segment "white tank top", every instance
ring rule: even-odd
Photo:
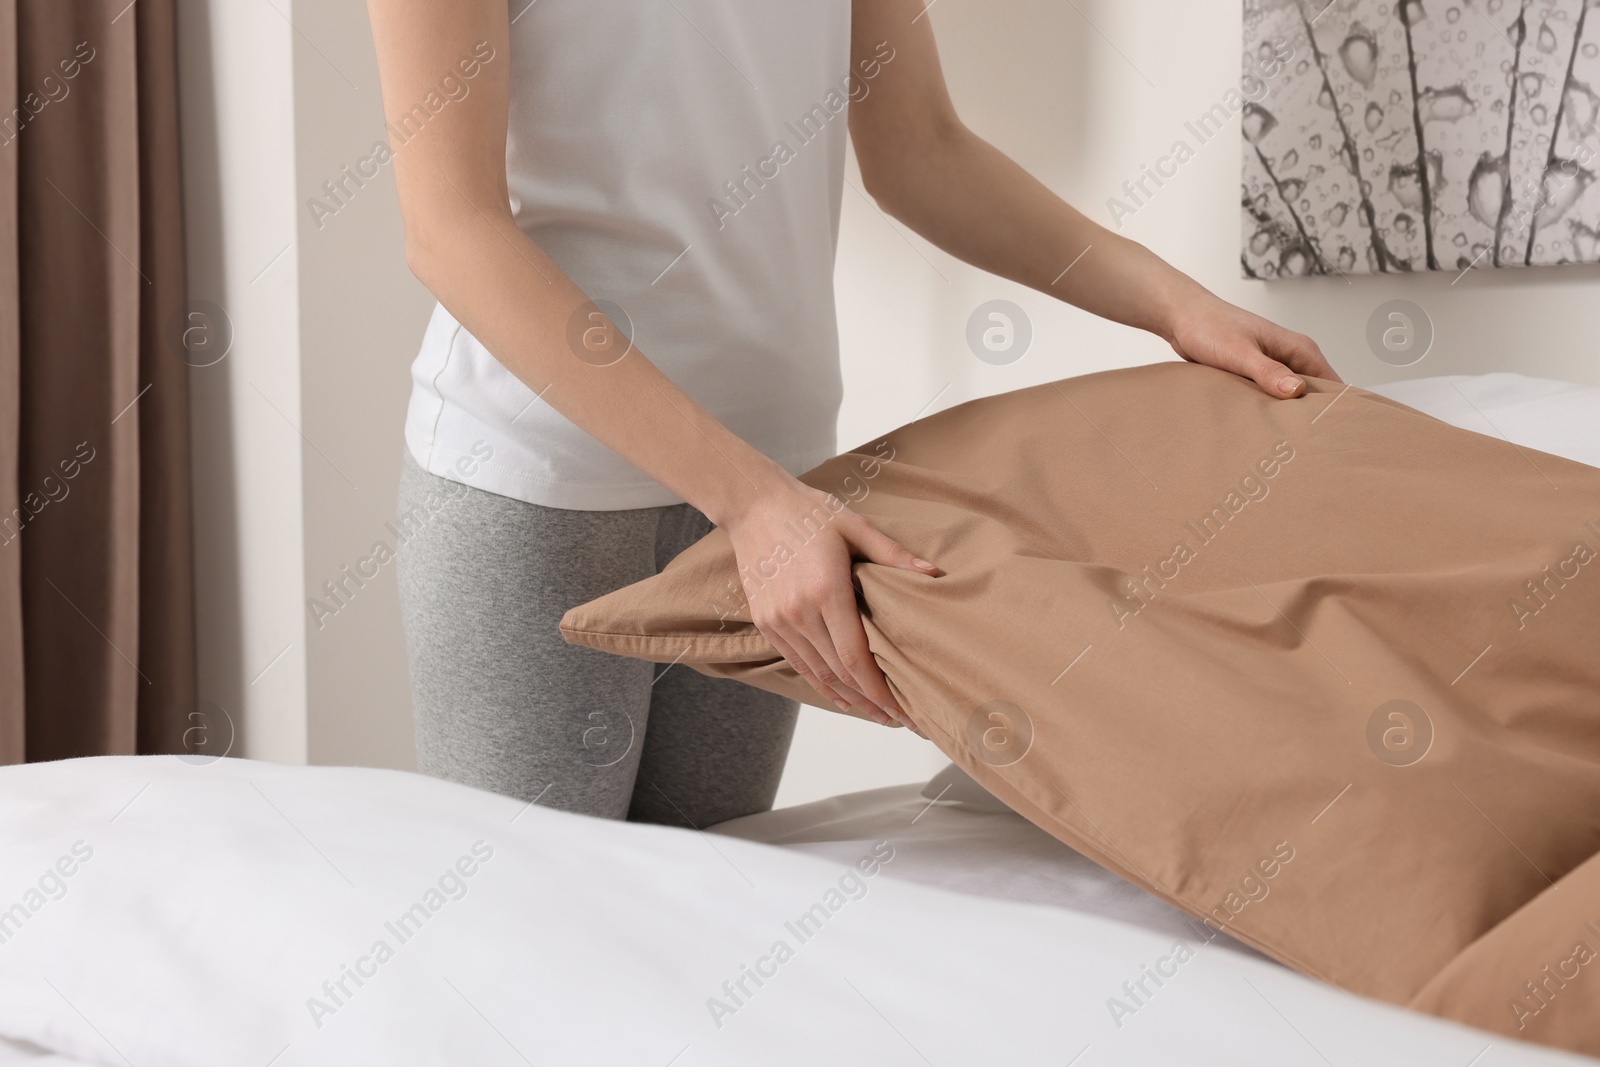
[[[850,76],[850,0],[508,0],[513,17],[510,53],[488,60],[511,64],[507,170],[512,211],[519,227],[600,306],[624,310],[637,348],[726,426],[795,474],[833,455],[841,389],[833,283],[849,96],[871,91],[870,79]],[[679,498],[540,400],[446,311],[437,305],[415,362],[405,435],[413,459],[432,473],[530,503],[569,509],[614,510],[678,503]]]

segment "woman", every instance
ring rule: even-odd
[[[412,271],[440,300],[414,368],[400,511],[410,521],[399,573],[416,703],[419,766],[426,772],[568,810],[698,827],[771,807],[796,718],[795,705],[743,685],[564,645],[556,626],[564,609],[650,575],[716,524],[728,533],[742,567],[764,567],[752,619],[796,671],[844,711],[888,725],[906,722],[869,650],[850,581],[853,559],[937,575],[937,567],[845,509],[765,579],[791,524],[827,501],[794,476],[832,454],[840,385],[831,277],[848,125],[866,189],[881,208],[955,256],[1096,313],[1162,335],[1183,358],[1231,370],[1286,400],[1304,391],[1297,374],[1336,377],[1313,342],[1222,301],[1151,253],[1089,221],[960,123],[946,92],[928,20],[918,0],[807,1],[671,0],[369,0]]]

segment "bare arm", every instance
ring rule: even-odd
[[[590,299],[513,223],[504,169],[510,70],[508,13],[504,0],[370,0],[386,114],[394,124],[438,87],[441,79],[485,42],[495,58],[485,63],[466,97],[453,103],[394,155],[394,168],[405,225],[408,260],[413,272],[495,357],[558,411],[721,524],[729,520],[766,486],[781,481],[782,470],[711,417],[637,351],[608,367],[580,357],[569,341],[569,324]]]
[[[850,110],[850,131],[867,189],[884,210],[954,256],[1101,316],[1160,335],[1183,357],[1251,377],[1275,397],[1295,396],[1305,389],[1292,372],[1339,380],[1313,341],[1227,303],[1144,247],[1089,220],[960,122],[945,85],[932,32],[920,0],[858,0],[853,9],[852,48],[858,71],[886,41],[894,56]]]
[[[505,0],[369,0],[387,119],[396,126],[467,58],[488,56],[464,95],[393,153],[411,270],[495,357],[553,408],[726,529],[741,563],[758,561],[786,536],[786,524],[828,501],[719,423],[636,349],[615,362],[585,357],[569,339],[575,314],[595,345],[627,344],[601,316],[589,324],[588,297],[516,226],[510,210],[505,157],[509,103],[509,18]],[[850,583],[850,565],[855,557],[932,574],[935,570],[846,508],[750,603],[757,626],[813,687],[852,713],[886,722],[903,716],[869,651]]]

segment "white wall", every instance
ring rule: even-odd
[[[1004,150],[1090,217],[1115,227],[1106,200],[1184,134],[1183,125],[1239,82],[1240,3],[1230,0],[1178,5],[1154,0],[1095,0],[1064,5],[1050,0],[941,0],[931,13],[954,98],[967,124]],[[1239,268],[1239,140],[1236,122],[1229,134],[1205,145],[1120,232],[1147,245],[1224,297],[1314,336],[1346,379],[1365,386],[1399,378],[1503,370],[1600,383],[1593,337],[1600,320],[1600,266],[1471,273],[1455,282],[1455,273],[1317,278],[1268,283],[1243,280]],[[839,277],[848,397],[841,421],[841,440],[853,443],[892,427],[946,382],[955,382],[938,407],[1070,375],[1173,356],[1163,341],[1094,318],[1029,290],[980,274],[875,217],[848,191]],[[1034,328],[1033,349],[1015,365],[994,368],[976,360],[965,347],[964,326],[974,306],[995,296],[1014,300],[1030,313]],[[1401,370],[1382,363],[1369,351],[1363,334],[1376,306],[1398,296],[1424,308],[1437,331],[1433,349],[1422,362]],[[914,386],[924,392],[913,401],[898,396]],[[1074,270],[1094,270],[1092,251]]]
[[[234,330],[233,350],[218,364],[191,371],[201,696],[226,708],[239,730],[235,753],[280,761],[412,766],[409,691],[392,572],[364,586],[319,627],[306,603],[369,551],[393,516],[408,366],[430,307],[429,297],[407,271],[392,179],[385,173],[319,227],[306,202],[384,136],[375,67],[364,4],[178,0],[190,297],[220,305]]]
[[[1095,0],[1065,5],[1039,0],[1016,0],[980,5],[973,0],[944,0],[931,11],[955,97],[967,123],[1023,162],[1046,183],[1096,220],[1114,226],[1106,200],[1184,134],[1183,125],[1217,100],[1240,78],[1240,4],[1234,0],[1175,5],[1154,0]],[[1591,383],[1600,382],[1593,337],[1600,320],[1600,266],[1473,272],[1457,281],[1455,273],[1318,278],[1269,283],[1245,281],[1239,273],[1239,140],[1236,121],[1230,134],[1207,143],[1122,229],[1229,299],[1314,336],[1346,379],[1363,385],[1410,377],[1509,370]],[[970,366],[970,396],[1104,367],[1171,356],[1163,342],[1101,322],[1028,292],[968,279],[971,272],[940,259],[940,268],[971,288],[971,300],[947,307],[931,359],[943,368],[971,365],[959,328],[973,305],[991,295],[1006,295],[1034,313],[1035,355],[999,370]],[[1379,304],[1399,296],[1414,301],[1431,317],[1437,336],[1425,360],[1402,370],[1383,364],[1369,351],[1364,336],[1368,318]],[[1092,269],[1092,252],[1076,269]]]
[[[232,373],[196,386],[197,528],[201,531],[205,689],[245,701],[252,754],[295,759],[295,739],[314,761],[407,766],[411,758],[404,661],[390,572],[380,575],[320,631],[305,627],[304,598],[370,547],[392,512],[406,374],[429,302],[404,268],[391,179],[386,174],[318,231],[303,201],[381,133],[375,75],[360,0],[296,5],[296,36],[263,4],[182,0],[186,33],[209,12],[221,96],[211,119],[186,82],[186,126],[227,163],[221,200],[191,169],[193,283],[225,285],[228,308],[244,321]],[[1181,136],[1183,124],[1239,80],[1239,0],[1176,4],[1160,0],[942,0],[930,11],[956,102],[967,122],[1092,217],[1111,225],[1105,201]],[[1315,336],[1347,380],[1366,385],[1402,377],[1506,370],[1600,384],[1600,365],[1592,358],[1600,267],[1394,277],[1248,282],[1239,277],[1238,128],[1203,148],[1123,229],[1231,300]],[[837,282],[847,397],[840,421],[841,445],[860,443],[929,410],[1051,379],[1172,357],[1164,344],[956,263],[881,215],[862,197],[854,168],[845,195]],[[944,762],[931,745],[906,733],[805,710],[779,803],[925,777]],[[1422,306],[1437,332],[1428,358],[1402,371],[1379,362],[1363,340],[1368,317],[1379,304],[1400,295]],[[1029,312],[1035,335],[1029,355],[1007,367],[982,364],[966,349],[965,322],[976,305],[1001,296]],[[299,644],[253,688],[245,682],[281,646],[289,593],[299,614]],[[307,448],[244,382],[246,373],[292,417],[303,413]],[[297,251],[252,287],[250,267],[293,238]],[[1074,270],[1093,269],[1092,251]]]
[[[231,327],[234,342],[225,359],[190,373],[199,695],[223,707],[236,726],[235,752],[292,763],[306,759],[306,672],[301,597],[303,508],[301,486],[299,315],[300,281],[295,243],[292,28],[265,3],[178,0],[179,52],[188,283],[191,307],[207,317],[194,323],[216,337]],[[222,317],[198,309],[200,299],[222,308]]]
[[[308,44],[295,50],[296,169],[301,295],[300,328],[304,430],[317,449],[304,452],[305,562],[303,599],[315,597],[337,613],[330,616],[305,610],[309,759],[315,763],[414,767],[409,684],[392,562],[369,582],[358,573],[380,540],[390,549],[402,448],[401,426],[410,385],[409,370],[433,301],[405,264],[404,237],[391,170],[367,182],[354,169],[386,138],[376,65],[365,6],[360,0],[298,2],[294,22]],[[338,601],[323,592],[327,582],[345,583]],[[332,216],[307,206],[314,198],[338,211]],[[329,180],[343,186],[336,200],[324,188]]]

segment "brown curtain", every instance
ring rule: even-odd
[[[184,291],[173,0],[0,0],[0,700],[0,763],[91,755],[181,751],[195,688]]]

